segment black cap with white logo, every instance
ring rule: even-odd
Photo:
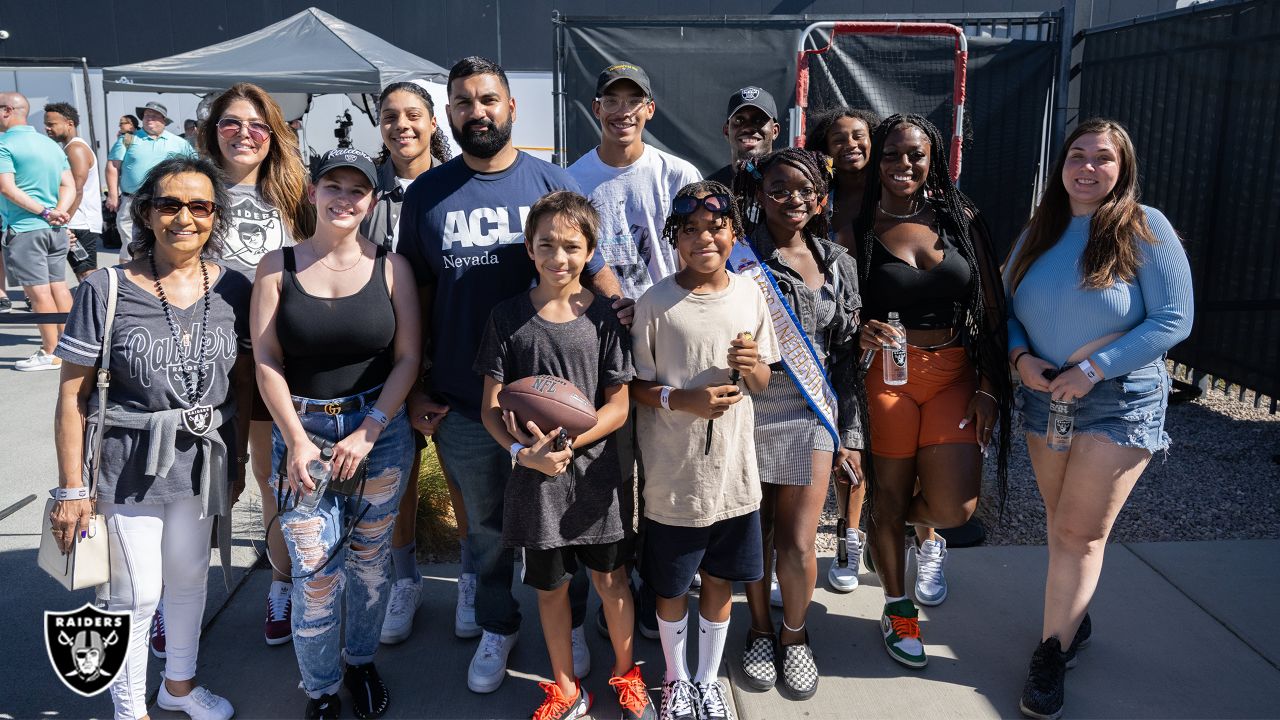
[[[776,120],[778,116],[776,104],[771,94],[762,88],[755,86],[746,86],[733,93],[729,99],[726,118],[732,118],[733,115],[744,107],[755,107],[767,114],[769,118]]]
[[[328,151],[324,154],[312,174],[312,181],[317,182],[325,175],[336,168],[349,167],[359,171],[365,176],[373,188],[377,187],[377,172],[374,161],[369,155],[359,150],[351,148],[339,148]]]
[[[626,62],[621,62],[609,66],[602,71],[598,77],[595,95],[599,98],[611,84],[619,80],[629,80],[637,85],[646,97],[652,97],[651,84],[646,72],[637,65]]]

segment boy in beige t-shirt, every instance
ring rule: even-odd
[[[761,293],[751,281],[728,272],[725,265],[736,238],[742,234],[740,218],[726,186],[706,181],[686,185],[674,198],[663,236],[678,249],[683,269],[652,287],[637,303],[632,334],[636,379],[632,384],[641,462],[645,467],[643,579],[656,593],[659,631],[666,662],[661,716],[721,719],[729,714],[717,675],[727,634],[733,582],[760,580],[763,568],[758,507],[761,495],[755,458],[753,409],[750,395],[740,391],[739,379],[750,392],[761,392],[769,382],[769,365],[779,359],[774,331]],[[699,663],[697,674],[691,679],[686,662],[687,593],[695,573],[701,574]]]

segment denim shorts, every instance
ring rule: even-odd
[[[1168,449],[1170,438],[1163,428],[1171,384],[1163,357],[1124,375],[1102,380],[1086,395],[1077,401],[1073,434],[1085,433],[1100,436],[1121,447],[1141,448],[1153,453]],[[1015,408],[1027,434],[1042,438],[1047,434],[1049,394],[1019,385],[1015,400]]]

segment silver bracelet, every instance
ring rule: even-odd
[[[674,389],[672,386],[662,386],[660,394],[660,403],[663,409],[668,411],[672,410],[669,404],[670,395]]]
[[[88,499],[90,495],[89,487],[82,486],[73,488],[54,488],[49,491],[52,498],[60,502],[64,501]]]
[[[383,427],[387,427],[389,423],[389,419],[387,415],[376,407],[371,407],[366,414],[368,418],[372,419]]]
[[[990,398],[999,406],[999,400],[992,394],[986,391],[979,388],[975,390],[975,394],[980,393]]]

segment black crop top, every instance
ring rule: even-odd
[[[294,248],[284,247],[282,287],[276,321],[277,335],[283,352],[284,376],[293,395],[319,400],[345,397],[369,390],[385,382],[393,364],[392,348],[396,327],[395,315],[385,277],[385,248],[378,246],[371,278],[357,293],[339,298],[319,298],[307,293],[297,281]]]
[[[949,238],[945,230],[939,229],[939,237],[943,246],[943,258],[937,265],[927,270],[920,270],[893,254],[877,239],[872,248],[867,281],[863,289],[864,317],[885,321],[889,311],[896,311],[903,325],[910,329],[935,329],[956,327],[960,313],[971,291],[971,276],[969,264],[959,249]]]

